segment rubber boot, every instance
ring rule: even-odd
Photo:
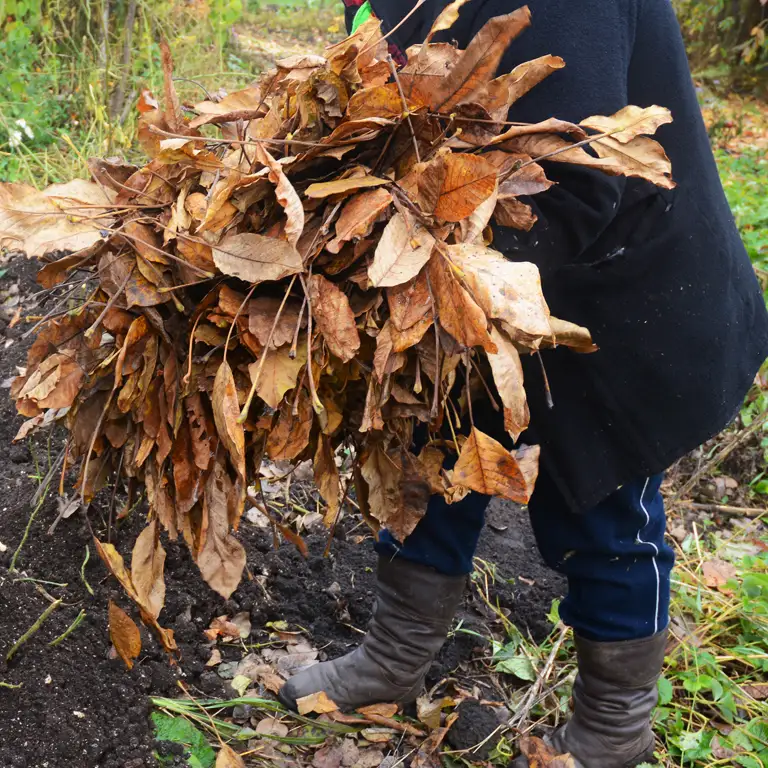
[[[359,647],[343,657],[314,665],[294,676],[280,690],[278,697],[285,706],[295,710],[298,698],[322,691],[345,712],[370,704],[384,702],[410,703],[420,694],[429,667],[446,638],[466,585],[466,576],[452,577],[443,575],[431,568],[405,560],[380,557],[378,562],[377,583],[378,596],[368,631]]]
[[[547,741],[556,754],[571,754],[577,768],[630,768],[645,762],[653,762],[654,738],[650,722],[651,714],[658,700],[657,683],[663,664],[667,633],[664,629],[651,637],[638,640],[601,643],[575,637],[578,671],[573,690],[573,717]],[[513,768],[527,768],[528,760],[523,755],[513,762]]]

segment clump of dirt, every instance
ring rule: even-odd
[[[451,747],[455,750],[472,750],[465,755],[469,760],[476,762],[488,760],[500,738],[500,734],[496,733],[503,724],[503,718],[500,710],[483,704],[474,699],[467,699],[460,704],[456,711],[459,717],[449,730],[446,738]]]
[[[252,624],[251,643],[265,640],[269,621],[284,620],[303,629],[325,659],[344,654],[358,643],[372,612],[375,584],[375,556],[371,547],[340,530],[328,558],[322,556],[327,536],[321,533],[307,536],[309,555],[305,560],[290,543],[273,549],[272,537],[244,520],[238,535],[246,548],[249,577],[226,603],[204,583],[183,544],[166,541],[166,602],[159,621],[174,630],[180,651],[179,663],[173,667],[152,637],[142,628],[143,652],[131,672],[112,653],[107,627],[107,605],[110,598],[131,611],[129,601],[95,555],[89,526],[78,514],[60,522],[52,535],[46,533],[58,514],[54,490],[37,512],[13,573],[8,570],[30,516],[30,502],[51,457],[63,448],[63,432],[37,438],[28,446],[10,444],[22,421],[4,390],[0,390],[0,681],[20,688],[0,687],[0,720],[3,724],[0,765],[27,768],[147,768],[156,764],[152,751],[168,747],[154,743],[148,716],[150,695],[177,695],[180,678],[190,689],[210,695],[231,694],[226,682],[205,666],[211,652],[202,633],[215,616],[249,611]],[[495,502],[488,516],[496,527],[485,530],[477,555],[497,566],[497,578],[491,596],[517,625],[537,638],[549,631],[545,617],[552,599],[563,594],[564,580],[547,570],[538,555],[525,512],[514,505]],[[429,674],[430,686],[467,662],[479,640],[459,632],[447,642]],[[25,363],[27,342],[22,339],[23,327],[3,327],[0,382],[7,383]],[[475,593],[469,591],[460,615],[467,626],[483,633],[497,620]],[[17,283],[22,297],[35,292],[36,263],[16,258],[0,280]],[[113,541],[126,559],[145,520],[139,509],[113,532]],[[53,598],[63,602],[7,665],[3,659],[11,646],[37,619]],[[106,513],[94,503],[89,514],[96,535],[106,539]],[[66,630],[82,609],[86,612],[84,621],[57,647],[47,645]],[[221,645],[223,660],[238,660],[242,653],[240,647]],[[91,557],[80,575],[88,544]]]

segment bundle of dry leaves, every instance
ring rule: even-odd
[[[325,55],[287,58],[255,85],[220,99],[183,108],[176,94],[166,47],[164,108],[146,91],[139,100],[141,144],[151,160],[141,169],[112,158],[90,161],[91,177],[39,191],[21,184],[0,184],[0,243],[48,260],[38,275],[43,288],[87,284],[90,292],[81,304],[53,314],[43,323],[12,391],[19,411],[29,418],[19,436],[62,416],[70,429],[65,465],[80,461],[79,491],[86,504],[110,479],[122,475],[145,485],[151,520],[136,542],[130,572],[112,545],[99,545],[100,553],[169,649],[174,639],[156,623],[164,600],[162,529],[172,538],[182,535],[207,582],[225,597],[234,592],[245,566],[245,551],[233,534],[249,494],[257,501],[262,460],[314,460],[315,478],[332,527],[346,493],[333,457],[342,446],[353,454],[357,500],[367,520],[405,539],[423,514],[428,494],[443,494],[450,503],[473,491],[526,502],[537,474],[537,448],[511,452],[475,427],[458,429],[479,382],[481,396],[500,400],[506,431],[516,440],[529,421],[519,356],[563,343],[585,353],[594,349],[588,330],[550,316],[535,264],[507,260],[490,247],[492,219],[501,226],[530,229],[536,218],[520,197],[545,192],[551,184],[538,160],[574,163],[671,187],[669,161],[660,145],[646,136],[671,119],[666,109],[628,107],[613,116],[593,116],[576,125],[553,118],[534,125],[507,122],[510,105],[565,63],[555,56],[541,57],[493,79],[506,46],[530,23],[527,7],[489,21],[464,51],[440,42],[410,48],[407,65],[397,73],[374,18]],[[410,449],[415,422],[427,425],[433,438],[416,454]],[[451,25],[456,16],[456,2],[438,18],[430,35]],[[449,453],[459,454],[453,470],[442,469]]]

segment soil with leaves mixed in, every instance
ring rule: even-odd
[[[0,720],[3,724],[0,765],[16,768],[147,768],[156,764],[152,753],[157,749],[151,725],[149,696],[179,695],[179,679],[195,694],[232,697],[229,681],[207,666],[212,650],[204,632],[215,617],[247,612],[252,629],[246,643],[258,644],[267,638],[267,622],[286,621],[291,628],[303,628],[311,645],[330,658],[343,654],[358,642],[370,616],[373,599],[375,556],[367,544],[339,530],[328,558],[322,557],[327,535],[321,530],[307,536],[309,557],[303,558],[290,543],[274,549],[271,534],[245,520],[240,530],[252,579],[245,579],[228,602],[205,585],[185,546],[168,544],[164,624],[173,629],[182,654],[176,667],[143,628],[143,652],[130,672],[111,652],[107,615],[109,599],[128,607],[119,585],[94,554],[90,532],[78,513],[60,521],[51,535],[48,530],[59,514],[53,492],[38,510],[12,572],[8,570],[33,508],[30,503],[48,467],[48,455],[57,456],[63,443],[63,433],[25,445],[10,445],[21,422],[4,388],[0,395],[0,562],[0,681],[19,688],[0,687]],[[494,596],[520,629],[540,638],[549,628],[545,615],[553,598],[562,594],[563,582],[541,564],[525,514],[512,504],[497,502],[492,509],[478,555],[499,569]],[[483,641],[468,634],[457,634],[446,644],[427,680],[432,684],[464,665]],[[28,326],[7,327],[4,320],[0,326],[0,382],[5,382],[24,361],[28,344],[22,337]],[[5,266],[0,288],[6,292],[16,285],[24,298],[34,292],[37,263],[18,257]],[[493,617],[471,590],[463,609],[464,626],[484,634]],[[144,521],[140,508],[113,533],[113,542],[127,555]],[[63,601],[7,664],[4,657],[54,600]],[[240,660],[244,652],[239,644],[220,645],[223,663]],[[482,719],[484,712],[469,708],[461,732],[474,739],[473,718]],[[82,610],[86,616],[58,646],[48,645],[66,631]],[[102,540],[107,530],[98,511],[91,519]],[[83,569],[87,544],[91,556]]]

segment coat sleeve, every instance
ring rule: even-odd
[[[560,56],[567,62],[565,68],[555,72],[512,106],[509,118],[514,121],[536,122],[553,116],[576,122],[592,115],[610,115],[627,105],[628,73],[635,33],[636,15],[635,0],[528,0],[533,22],[511,45],[500,66],[499,74],[507,73],[520,63],[548,54]],[[497,227],[495,242],[497,248],[513,258],[517,254],[538,264],[544,274],[565,264],[579,263],[589,258],[587,251],[612,222],[620,207],[625,185],[624,177],[611,177],[592,169],[560,162],[542,161],[548,176],[557,184],[545,193],[522,199],[533,207],[538,219],[530,233]],[[508,0],[488,0],[479,6],[468,2],[479,12],[470,27],[470,38],[491,17],[514,10],[519,3],[510,4]]]

